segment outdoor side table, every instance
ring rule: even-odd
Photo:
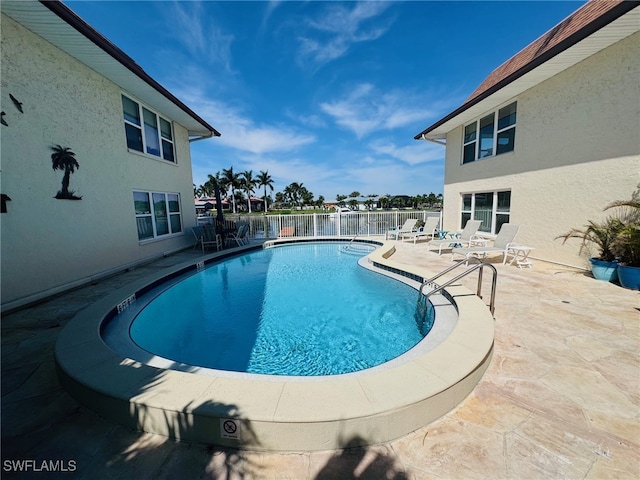
[[[532,268],[532,261],[528,258],[530,253],[534,248],[522,245],[512,245],[508,248],[507,255],[512,255],[513,257],[508,265],[513,265],[514,261],[519,269],[525,267]]]
[[[489,239],[476,238],[471,240],[470,241],[470,247],[486,247],[489,243]]]
[[[451,232],[453,233],[448,233],[449,237],[453,240],[454,239],[459,239],[461,235],[460,233],[456,232]],[[455,242],[449,244],[449,247],[457,248],[462,246],[462,244],[457,242]]]

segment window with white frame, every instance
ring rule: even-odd
[[[462,163],[465,164],[488,157],[498,155],[509,152],[514,150],[515,144],[516,117],[517,109],[517,102],[512,103],[476,121],[465,126],[464,130],[463,147],[463,156]]]
[[[134,191],[133,196],[138,235],[139,240],[147,240],[152,239],[166,235],[172,235],[182,232],[182,223],[180,207],[180,195],[177,193],[171,193],[140,191]]]
[[[485,232],[494,234],[498,233],[502,224],[509,222],[510,212],[511,191],[496,191],[492,192],[466,193],[462,195],[461,220],[461,226],[463,227],[469,219],[482,220],[479,230]]]
[[[141,105],[137,102],[123,95],[122,96],[123,113],[127,146],[129,149],[145,153],[175,163],[174,144],[172,126],[170,122],[154,112]]]

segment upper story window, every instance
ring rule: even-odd
[[[465,126],[463,144],[463,164],[469,163],[484,158],[512,151],[514,150],[515,140],[516,121],[517,101],[472,123]]]
[[[175,162],[173,133],[171,123],[159,115],[127,97],[122,95],[123,112],[127,144],[127,148],[158,157],[171,162]]]

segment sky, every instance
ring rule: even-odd
[[[461,105],[489,73],[585,3],[581,1],[370,1],[354,2],[324,1],[64,1],[67,6],[137,62],[143,69],[223,135],[191,144],[193,180],[197,187],[218,172],[233,167],[234,172],[252,171],[254,177],[266,170],[274,181],[274,194],[295,181],[330,202],[338,195],[419,195],[443,192],[445,146],[417,140],[413,137]]]

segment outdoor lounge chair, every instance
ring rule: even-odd
[[[192,231],[195,238],[195,242],[193,248],[194,250],[197,246],[201,245],[202,239],[202,226],[195,226],[197,227],[192,227]]]
[[[295,227],[293,226],[284,226],[286,227],[282,227],[279,233],[278,237],[293,237],[295,234]]]
[[[394,237],[397,239],[400,239],[401,235],[405,233],[409,233],[413,232],[418,219],[407,219],[402,226],[398,227],[394,227],[388,230],[386,238],[387,239]]]
[[[237,226],[237,230],[234,232],[229,232],[225,240],[227,244],[234,242],[239,246],[248,245],[249,243],[248,232],[249,234],[249,224],[244,222],[240,223],[240,221]]]
[[[203,225],[201,228],[202,233],[200,239],[203,254],[206,247],[215,247],[218,252],[222,247],[222,239],[220,234],[218,234],[215,225]]]
[[[507,257],[507,253],[519,229],[519,225],[506,223],[501,226],[501,227],[499,232],[494,241],[492,246],[472,246],[452,249],[452,261],[455,254],[462,255],[467,259],[473,255],[484,257],[491,254],[503,253],[503,265],[506,261]]]
[[[454,238],[444,239],[433,239],[428,244],[428,249],[430,252],[431,246],[438,246],[438,254],[441,255],[443,247],[458,247],[469,246],[471,242],[475,239],[475,235],[481,224],[481,220],[468,220],[460,234]]]
[[[422,238],[429,237],[433,239],[436,234],[436,231],[439,225],[440,221],[439,217],[427,217],[425,224],[421,227],[419,227],[417,231],[408,233],[404,233],[401,235],[403,242],[405,238],[413,239],[414,245],[418,239]]]

